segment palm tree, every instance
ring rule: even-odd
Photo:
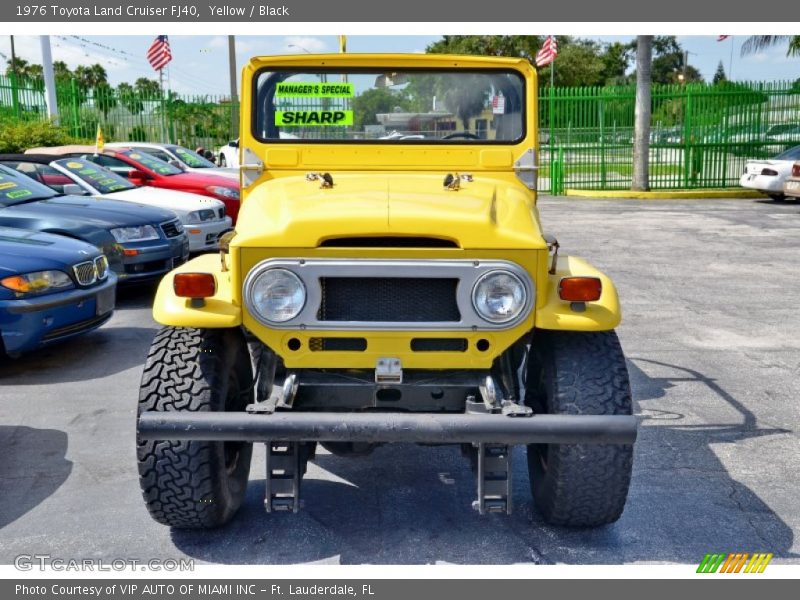
[[[749,36],[741,48],[741,55],[743,56],[756,53],[771,47],[788,42],[787,52],[787,56],[800,56],[800,36],[782,35],[762,35],[760,36]]]
[[[635,120],[633,158],[633,168],[632,189],[638,191],[645,191],[649,189],[649,151],[651,108],[651,76],[653,36],[638,36],[636,52],[636,77],[637,81],[635,105]]]

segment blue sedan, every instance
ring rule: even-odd
[[[11,228],[0,227],[0,355],[4,352],[12,357],[95,329],[108,321],[113,314],[117,277],[109,267],[107,258],[95,246],[61,236]]]

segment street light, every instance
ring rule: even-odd
[[[309,50],[302,46],[294,44],[288,44],[287,47],[290,48],[296,48],[303,51],[304,52],[310,54],[312,54]]]

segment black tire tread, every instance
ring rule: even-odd
[[[158,332],[151,346],[142,375],[138,411],[207,411],[242,410],[250,400],[248,392],[252,384],[252,373],[243,336],[239,330],[215,329],[198,329],[166,327]],[[239,466],[233,491],[226,480],[223,447],[222,442],[178,441],[154,441],[137,439],[137,455],[140,484],[147,509],[156,521],[177,528],[209,528],[219,526],[230,520],[242,502],[248,474],[252,444],[243,447]],[[240,391],[238,406],[225,406],[231,368]]]
[[[633,445],[562,444],[549,446],[547,472],[541,470],[537,446],[528,446],[528,462],[535,505],[549,523],[573,527],[594,527],[616,522],[623,512],[631,479]],[[538,361],[550,376],[546,401],[548,414],[632,415],[632,401],[627,369],[622,348],[614,331],[590,332],[538,331],[534,339],[534,361]],[[543,399],[539,398],[532,401],[534,406]]]

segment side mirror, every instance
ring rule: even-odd
[[[72,183],[70,184],[66,184],[62,186],[62,193],[65,195],[74,195],[79,196],[86,195],[85,190],[81,186],[77,184]]]
[[[229,145],[234,148],[238,148],[239,146],[239,140],[237,139],[238,140],[233,140],[229,142]]]
[[[183,171],[185,170],[184,166],[183,165],[179,160],[175,159],[170,159],[168,162],[170,165]]]

